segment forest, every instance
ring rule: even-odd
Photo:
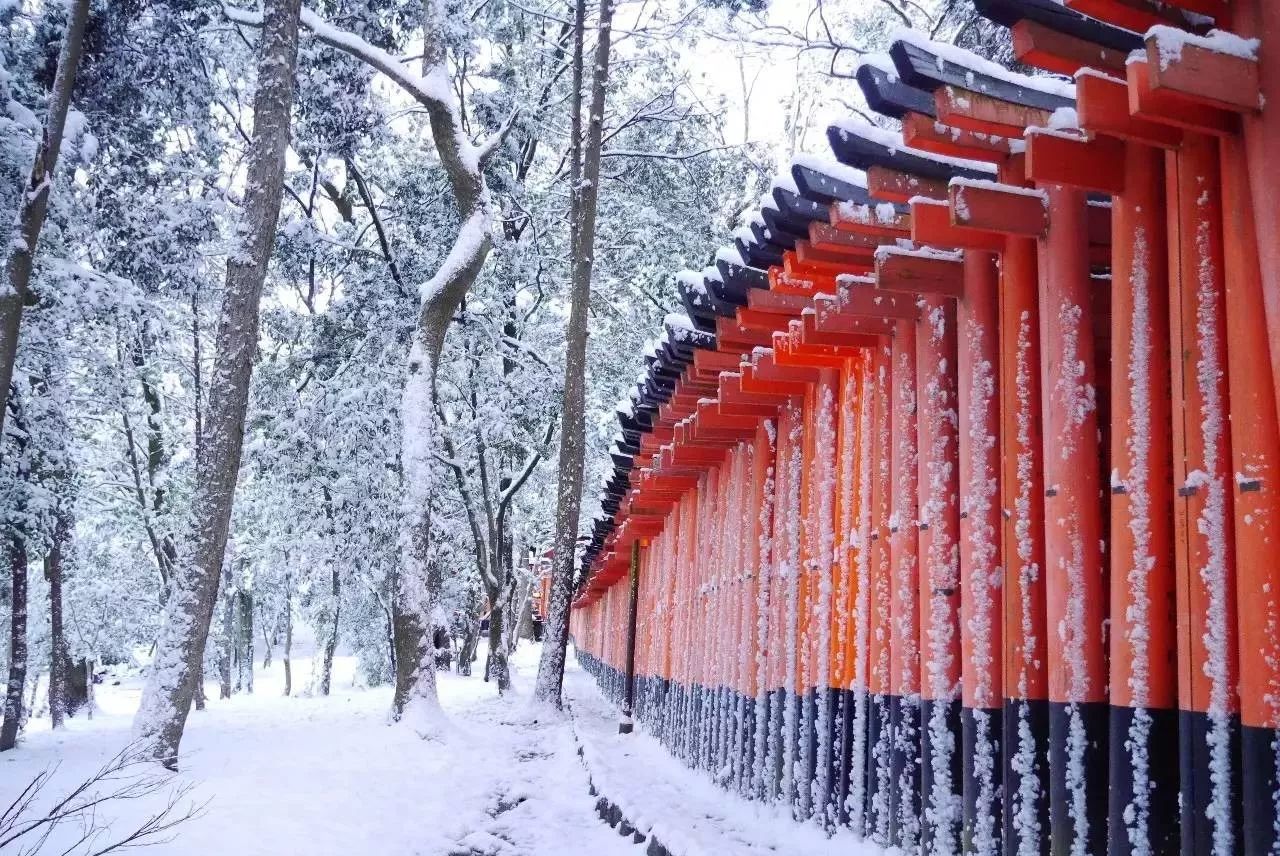
[[[530,751],[558,764],[525,781],[503,772],[499,792],[532,792],[577,775],[560,708],[577,548],[597,515],[618,422],[663,328],[684,324],[676,273],[709,265],[793,157],[822,149],[830,120],[868,112],[852,80],[855,67],[901,27],[1007,60],[1007,36],[965,4],[938,0],[494,0],[0,0],[0,218],[11,224],[0,304],[0,658],[6,676],[0,762],[0,851],[97,853],[141,843],[214,853],[215,827],[282,800],[272,784],[229,798],[238,781],[210,767],[214,757],[288,765],[335,751],[345,776],[375,755],[408,794],[415,767],[434,770],[428,793],[454,788],[444,770],[481,744],[454,796],[426,814],[455,838],[352,844],[347,827],[390,823],[405,807],[362,794],[363,811],[295,852],[541,853],[581,822],[585,852],[610,852],[567,795],[549,807],[536,838],[458,845],[511,809],[477,768],[509,768]],[[290,782],[289,800],[322,815],[337,810],[319,780]],[[276,837],[239,830],[221,852],[288,852]],[[270,739],[296,719],[322,723],[310,738]]]

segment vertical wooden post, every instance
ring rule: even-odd
[[[629,601],[626,646],[624,693],[621,719],[618,733],[627,734],[633,731],[633,720],[635,672],[636,638],[638,607],[639,573],[641,543],[639,538],[632,542],[629,576]]]
[[[920,704],[918,543],[914,522],[917,504],[916,323],[910,319],[897,322],[891,345],[891,515],[889,520],[892,599],[891,612],[892,625],[891,722],[893,732],[891,762],[891,818],[890,843],[909,853],[919,849],[921,837],[920,802]]]
[[[1170,437],[1168,275],[1162,151],[1132,143],[1126,147],[1125,192],[1113,198],[1112,343],[1113,374],[1111,456],[1111,624],[1109,772],[1109,853],[1118,856],[1139,852],[1170,856],[1179,850],[1177,758],[1165,749],[1177,740],[1177,677],[1170,653],[1174,648],[1174,581],[1171,515],[1172,481]]]
[[[1280,808],[1277,804],[1277,736],[1280,730],[1280,568],[1277,564],[1274,529],[1280,519],[1280,487],[1277,466],[1280,456],[1280,427],[1274,418],[1276,393],[1267,365],[1268,332],[1261,273],[1241,141],[1232,139],[1222,141],[1224,234],[1233,236],[1225,251],[1227,348],[1231,404],[1231,442],[1233,455],[1237,601],[1240,611],[1238,641],[1240,669],[1243,840],[1238,847],[1247,856],[1275,853]]]
[[[1274,388],[1280,389],[1280,241],[1275,240],[1280,231],[1280,180],[1275,172],[1280,159],[1280,109],[1275,105],[1280,105],[1280,5],[1272,0],[1233,0],[1231,30],[1246,38],[1259,38],[1258,60],[1263,109],[1243,116],[1245,151],[1255,226],[1255,243],[1259,257],[1269,362]],[[1277,397],[1277,413],[1275,418],[1280,419],[1280,397]]]
[[[1179,150],[1168,155],[1168,200],[1171,230],[1176,217],[1177,241],[1170,240],[1172,377],[1174,483],[1177,487],[1174,516],[1178,625],[1177,640],[1180,708],[1181,818],[1184,852],[1237,852],[1241,822],[1239,766],[1235,759],[1238,742],[1238,718],[1234,538],[1230,411],[1226,358],[1227,342],[1220,167],[1217,141],[1207,136],[1188,134]]]
[[[1000,300],[1001,367],[1000,388],[1003,460],[1002,483],[1004,565],[1006,569],[1004,608],[1004,733],[1005,854],[1049,853],[1047,830],[1049,825],[1047,640],[1044,547],[1044,517],[1042,415],[1040,408],[1040,356],[1036,242],[1026,238],[1009,238],[1003,255]]]
[[[1003,829],[1000,779],[1003,770],[1001,736],[1002,709],[1000,547],[1001,543],[998,297],[999,269],[995,254],[968,250],[965,254],[965,294],[957,308],[959,410],[960,560],[962,672],[963,840],[968,851],[989,855],[1000,852]]]
[[[919,518],[919,572],[922,720],[922,792],[925,806],[924,845],[927,853],[958,854],[962,817],[960,700],[957,693],[961,672],[959,616],[960,596],[959,557],[959,474],[956,465],[958,441],[957,408],[957,343],[955,302],[948,298],[922,297],[922,315],[917,324],[917,369]]]
[[[1108,718],[1105,656],[1102,637],[1106,606],[1101,543],[1102,537],[1095,359],[1085,191],[1050,184],[1046,189],[1050,219],[1047,235],[1040,240],[1041,397],[1044,423],[1045,542],[1050,710],[1050,823],[1053,852],[1103,852],[1106,845],[1106,731]]]

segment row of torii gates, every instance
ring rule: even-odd
[[[799,158],[713,268],[679,277],[687,317],[670,317],[639,385],[617,415],[621,426],[572,621],[579,660],[673,752],[740,794],[790,805],[795,814],[914,854],[1270,854],[1280,852],[1280,589],[1280,473],[1280,1],[1256,0],[973,0],[982,14],[1010,28],[1019,61],[1063,76],[1021,76],[954,48],[904,34],[856,75],[870,107],[902,122],[900,135],[850,120],[828,130],[835,159]]]

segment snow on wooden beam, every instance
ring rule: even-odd
[[[869,194],[875,199],[899,203],[909,203],[911,199],[922,196],[937,199],[946,197],[946,181],[919,176],[877,165],[867,170]]]
[[[1052,114],[1051,110],[1009,102],[960,87],[948,85],[939,88],[934,94],[939,121],[962,129],[984,134],[1007,137],[1020,135],[1025,127],[1049,125]]]
[[[1190,131],[1216,136],[1229,136],[1240,132],[1240,122],[1237,114],[1189,101],[1186,97],[1166,90],[1153,88],[1150,64],[1144,59],[1140,60],[1131,59],[1127,67],[1127,82],[1130,112],[1136,117],[1164,123]]]
[[[1198,37],[1170,27],[1154,27],[1146,35],[1147,64],[1152,90],[1164,91],[1211,108],[1251,113],[1261,110],[1263,106],[1257,54],[1258,40],[1246,40],[1229,33],[1216,33],[1207,37]]]
[[[1125,81],[1090,71],[1084,71],[1077,75],[1077,113],[1080,126],[1091,134],[1112,136],[1126,141],[1159,148],[1174,149],[1182,144],[1183,131],[1165,124],[1135,117],[1130,113],[1128,89]]]
[[[892,73],[877,65],[867,61],[857,69],[855,76],[869,107],[877,114],[900,119],[908,112],[932,114],[934,109],[930,92],[904,84],[895,69]]]
[[[954,225],[949,201],[917,199],[912,201],[912,242],[938,247],[979,250],[991,252],[1004,252],[1006,241],[1005,235]]]
[[[1047,77],[1039,78],[1018,74],[954,46],[931,41],[919,34],[904,30],[898,32],[889,52],[904,82],[917,88],[935,91],[935,104],[938,89],[951,86],[1011,104],[1048,111],[1071,105],[1074,97],[1071,85],[1058,79]],[[938,118],[944,118],[939,110]]]
[[[958,254],[941,252],[929,249],[912,251],[893,247],[884,247],[876,256],[876,275],[878,287],[890,291],[953,298],[962,298],[964,293],[964,273],[962,257]]]
[[[1042,192],[1007,184],[954,180],[949,187],[949,198],[954,225],[980,229],[1007,235],[1038,237],[1046,232],[1048,225],[1046,198]]]
[[[877,165],[914,175],[943,180],[959,175],[978,178],[990,175],[994,171],[985,163],[949,158],[912,149],[906,146],[898,133],[878,128],[858,119],[847,119],[829,126],[827,133],[830,146],[840,162],[866,170]]]
[[[1101,136],[1090,140],[1053,131],[1034,128],[1027,131],[1027,177],[1033,181],[1055,184],[1065,184],[1110,194],[1122,193],[1125,185],[1125,143],[1113,137]]]
[[[1021,63],[1060,74],[1073,75],[1082,68],[1093,68],[1122,73],[1128,52],[1107,47],[1088,40],[1055,30],[1034,21],[1022,20],[1012,27],[1013,46],[1016,59]]]
[[[815,312],[815,330],[833,333],[839,332],[882,335],[890,335],[893,331],[896,320],[888,316],[860,315],[842,311],[841,298],[837,295],[822,294],[815,296],[812,302]]]
[[[860,206],[844,204],[836,204],[831,207],[831,224],[840,231],[868,235],[876,235],[890,238],[907,236],[910,232],[910,214],[900,214],[889,202],[876,206]]]
[[[860,248],[848,248],[831,244],[817,244],[802,241],[798,242],[795,258],[797,262],[820,272],[824,271],[836,275],[847,273],[861,272],[871,266],[875,250]]]
[[[1005,136],[976,132],[953,126],[920,114],[908,114],[903,121],[902,133],[905,143],[911,147],[945,156],[1000,163],[1022,148],[1022,141]]]
[[[981,15],[1006,27],[1015,28],[1022,23],[1032,24],[1037,27],[1067,36],[1078,41],[1102,47],[1119,54],[1121,58],[1141,47],[1141,40],[1137,33],[1111,25],[1064,6],[1060,0],[974,0],[974,6]]]
[[[1164,0],[1062,0],[1066,7],[1103,22],[1139,33],[1144,32],[1154,26],[1165,24],[1179,27],[1193,31],[1205,27],[1205,23],[1187,14]],[[1214,18],[1222,13],[1222,3],[1212,0],[1218,13],[1205,13]]]
[[[865,278],[853,277],[843,278],[837,295],[839,310],[842,314],[901,320],[916,320],[920,314],[914,297],[888,293],[878,287],[878,281],[874,276]]]

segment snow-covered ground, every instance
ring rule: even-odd
[[[592,780],[603,795],[620,808],[624,816],[642,832],[651,833],[674,856],[875,856],[887,852],[878,846],[856,840],[847,828],[829,837],[814,823],[797,823],[782,808],[740,798],[715,785],[704,772],[695,771],[668,753],[657,740],[639,731],[625,737],[617,733],[618,712],[600,695],[591,677],[571,662],[566,668],[565,691]]]
[[[189,799],[206,804],[202,815],[181,825],[172,841],[146,850],[155,856],[294,854],[348,856],[544,856],[641,856],[642,850],[599,821],[568,722],[558,715],[532,712],[529,699],[538,648],[524,644],[515,657],[516,693],[505,699],[479,677],[441,675],[440,694],[451,725],[440,739],[422,741],[407,728],[387,725],[390,689],[355,687],[355,659],[340,657],[335,664],[334,691],[329,698],[282,697],[283,669],[277,660],[269,670],[257,669],[255,693],[218,702],[213,684],[207,711],[192,713],[183,743],[183,768],[172,785],[192,784]],[[50,795],[77,782],[129,742],[131,716],[138,703],[141,681],[134,678],[97,686],[98,712],[91,722],[77,716],[64,732],[49,732],[47,720],[33,721],[17,749],[0,755],[0,807],[7,806],[34,775],[56,765]],[[120,831],[163,803],[170,788],[139,803],[105,805],[102,816]],[[311,662],[294,658],[294,683],[305,685]],[[41,852],[60,853],[52,843]]]

